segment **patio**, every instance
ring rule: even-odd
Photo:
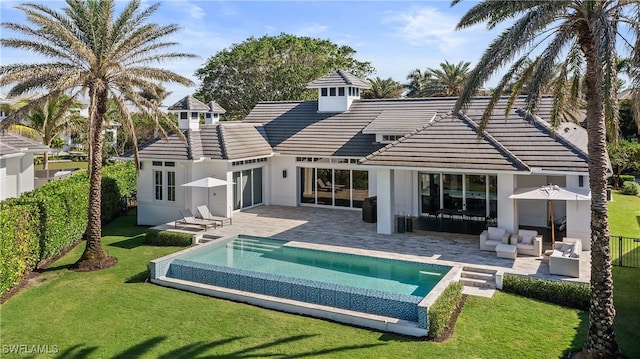
[[[204,234],[208,236],[224,237],[243,234],[335,246],[348,247],[352,249],[384,252],[398,259],[414,259],[418,257],[423,261],[460,267],[465,265],[496,270],[504,272],[550,279],[584,282],[588,283],[590,278],[590,252],[582,252],[579,279],[549,274],[548,263],[543,263],[541,257],[518,256],[515,260],[499,258],[493,252],[479,251],[479,238],[475,235],[422,231],[385,235],[376,233],[376,224],[362,221],[361,211],[341,210],[312,207],[259,206],[254,208],[234,213],[233,224],[215,228],[209,228],[206,232],[193,226],[178,225],[177,230],[172,222],[154,228]],[[550,244],[544,243],[546,250]]]

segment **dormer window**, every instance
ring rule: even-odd
[[[205,116],[206,119],[211,119],[211,113],[206,113]]]
[[[328,89],[326,88],[321,88],[321,95],[322,97],[326,97],[328,94]]]
[[[214,113],[213,116],[214,119],[218,119],[219,118],[219,114],[218,113]]]
[[[338,96],[345,96],[345,92],[344,87],[339,87],[338,90]]]
[[[335,87],[331,87],[329,90],[330,97],[331,96],[336,96],[336,89]]]
[[[188,120],[188,113],[186,112],[180,112],[180,119],[186,120],[187,118]]]
[[[390,143],[398,140],[404,136],[402,135],[382,135],[382,139],[381,143]]]
[[[191,112],[191,118],[194,119],[198,119],[199,117],[198,112]]]

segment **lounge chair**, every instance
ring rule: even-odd
[[[317,180],[318,190],[321,191],[332,191],[332,189],[337,192],[338,191],[342,190],[346,187],[343,185],[334,185],[332,186],[331,182],[327,182],[325,183],[322,179],[318,178]]]
[[[225,223],[231,225],[232,223],[232,218],[228,217],[226,217],[216,216],[212,215],[210,211],[206,205],[202,205],[197,207],[197,209],[199,213],[201,218],[205,220],[209,220],[214,221],[214,222],[222,227]]]
[[[212,220],[198,218],[194,217],[189,209],[184,209],[179,211],[183,218],[176,220],[174,226],[177,227],[178,223],[190,225],[197,225],[205,228],[205,231],[209,227],[216,227],[216,222]]]

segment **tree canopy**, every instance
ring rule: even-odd
[[[85,251],[76,264],[79,269],[90,270],[111,266],[116,261],[105,253],[101,245],[101,199],[103,130],[109,97],[113,98],[122,116],[121,120],[124,130],[129,130],[135,141],[130,113],[127,106],[132,105],[146,113],[153,113],[160,117],[167,117],[160,110],[157,103],[149,101],[140,95],[141,91],[157,94],[158,83],[173,82],[190,85],[190,80],[173,72],[153,66],[161,62],[176,59],[194,57],[194,55],[168,51],[176,44],[166,40],[180,29],[175,25],[163,26],[147,22],[160,4],[143,7],[140,0],[132,0],[123,6],[123,11],[116,13],[114,0],[67,0],[65,8],[59,11],[40,4],[30,3],[17,6],[27,17],[27,24],[4,22],[1,26],[22,35],[14,38],[3,37],[0,42],[4,46],[27,50],[44,56],[49,62],[26,64],[7,64],[0,67],[0,85],[13,85],[9,95],[18,95],[40,89],[47,89],[49,93],[9,115],[4,122],[16,121],[21,111],[28,111],[62,92],[74,97],[82,93],[89,93],[89,204]],[[138,160],[137,147],[134,147],[134,156]]]
[[[353,59],[356,51],[348,46],[339,46],[328,40],[306,37],[298,37],[287,33],[276,36],[251,37],[239,44],[235,44],[219,52],[207,60],[204,66],[196,71],[196,75],[202,83],[195,96],[206,102],[214,100],[227,110],[225,117],[231,120],[243,119],[259,101],[302,100],[316,98],[317,92],[306,89],[308,83],[334,70],[342,69],[363,78],[374,71],[370,63]]]
[[[372,88],[364,90],[362,94],[362,98],[372,99],[393,98],[399,98],[402,94],[403,90],[403,86],[398,82],[394,80],[390,77],[386,79],[383,79],[379,77],[374,78],[376,79],[370,78],[368,80]]]

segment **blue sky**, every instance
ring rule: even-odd
[[[450,62],[471,61],[473,66],[498,31],[488,31],[482,26],[455,32],[455,27],[460,17],[477,1],[464,1],[452,8],[449,1],[199,1],[174,0],[162,1],[159,9],[150,20],[160,24],[177,24],[183,28],[173,40],[179,43],[175,50],[199,55],[197,59],[173,61],[161,65],[198,82],[193,73],[219,51],[250,38],[283,33],[327,39],[340,45],[347,45],[356,50],[356,58],[361,61],[370,61],[377,71],[373,76],[384,78],[391,77],[395,80],[403,82],[410,71],[417,68],[438,67],[445,59]],[[30,53],[2,47],[0,57],[2,64],[43,61]],[[0,17],[2,21],[24,22],[24,14],[12,8],[24,1],[4,0],[0,3]],[[186,95],[195,92],[198,87],[167,86],[173,93],[164,104],[169,105]],[[66,4],[62,1],[34,1],[55,8],[61,8]],[[8,37],[12,34],[2,28],[1,37]],[[144,0],[148,4],[157,2]]]

